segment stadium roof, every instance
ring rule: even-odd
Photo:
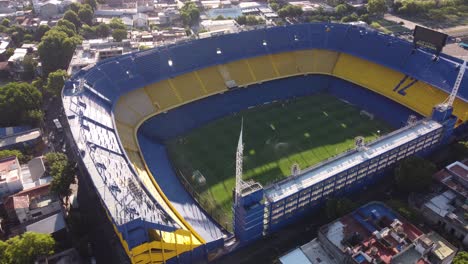
[[[304,188],[306,188],[337,174],[365,161],[373,158],[388,151],[411,141],[422,135],[424,135],[443,127],[438,123],[431,120],[427,121],[425,120],[412,126],[403,128],[393,132],[379,139],[375,142],[367,146],[367,150],[362,152],[356,151],[350,151],[318,164],[311,168],[305,171],[300,175],[293,178],[289,178],[282,182],[276,184],[265,190],[265,195],[270,202],[274,202],[282,199]]]

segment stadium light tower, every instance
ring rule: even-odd
[[[243,166],[243,147],[244,149],[243,142],[243,119],[242,117],[241,126],[241,127],[239,139],[236,154],[236,176],[235,197],[235,203],[237,206],[238,200],[238,198],[241,194],[241,190],[243,182],[242,180]]]
[[[439,107],[444,110],[445,110],[452,107],[462,81],[465,72],[467,61],[466,63],[465,59],[460,67],[459,72],[456,79],[452,90],[449,96],[443,103],[438,106]]]

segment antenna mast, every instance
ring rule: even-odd
[[[452,91],[449,96],[440,106],[441,107],[444,109],[449,109],[447,108],[452,107],[457,94],[463,78],[465,71],[467,62],[464,60],[462,65],[460,67],[459,72],[455,81]]]
[[[244,149],[243,142],[243,118],[241,122],[241,127],[239,139],[237,148],[236,157],[236,176],[235,197],[235,204],[237,204],[238,200],[238,198],[241,194],[241,188],[243,183],[242,179],[243,169],[243,147]]]

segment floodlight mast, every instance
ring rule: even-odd
[[[235,203],[237,206],[238,200],[238,198],[241,194],[242,183],[243,165],[243,147],[244,149],[243,142],[243,118],[241,122],[241,127],[239,139],[237,148],[236,157],[236,176],[235,197]]]
[[[456,79],[452,90],[449,96],[440,106],[441,107],[444,109],[448,109],[448,108],[453,106],[454,101],[456,97],[464,75],[466,67],[467,61],[466,63],[465,59],[460,67],[459,72]]]

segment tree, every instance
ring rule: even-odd
[[[47,25],[40,25],[37,29],[35,33],[34,34],[34,40],[39,41],[40,41],[42,37],[43,37],[46,32],[50,30],[50,27]]]
[[[453,260],[453,264],[467,264],[468,262],[468,252],[466,251],[459,251],[456,255]]]
[[[67,156],[62,153],[49,152],[51,153],[46,154],[45,158],[47,166],[47,170],[52,177],[50,188],[51,192],[55,193],[61,197],[66,197],[68,202],[68,198],[71,193],[70,185],[75,182],[75,167],[69,162]]]
[[[274,11],[276,12],[277,11],[280,9],[280,5],[278,3],[274,2],[270,4],[270,8]]]
[[[459,141],[455,143],[454,143],[451,148],[451,151],[453,155],[453,160],[461,160],[467,157],[468,157],[468,141]]]
[[[400,191],[408,193],[411,192],[420,192],[427,191],[431,184],[432,176],[436,171],[436,168],[434,164],[422,158],[415,156],[408,158],[399,163],[394,172],[397,186]]]
[[[346,4],[340,4],[335,7],[335,11],[339,16],[343,16],[344,15],[348,12],[348,8]]]
[[[85,0],[84,3],[85,4],[90,5],[93,10],[96,10],[97,6],[97,4],[96,0]]]
[[[0,87],[0,114],[0,126],[12,126],[22,124],[24,120],[28,120],[29,111],[34,110],[39,110],[41,105],[42,97],[41,93],[30,84],[26,83],[12,82]]]
[[[243,15],[236,18],[236,22],[241,25],[247,25],[251,26],[265,23],[265,21],[263,19],[255,17],[256,16],[250,15],[246,15],[248,16]]]
[[[82,22],[89,25],[92,25],[93,17],[94,15],[93,10],[91,6],[87,4],[81,6],[78,12],[78,16],[81,21]]]
[[[358,17],[356,13],[354,13],[348,16],[344,16],[341,20],[341,22],[345,23],[355,21],[359,20],[358,19]]]
[[[98,24],[100,25],[95,26],[95,32],[97,36],[97,37],[101,38],[105,38],[109,36],[111,32],[111,29],[109,25],[102,23]]]
[[[61,20],[58,20],[57,25],[59,27],[64,27],[74,32],[75,33],[77,32],[77,28],[76,28],[75,24],[74,24],[68,20],[63,19],[59,19]],[[68,32],[63,31],[66,33]],[[53,28],[56,29],[58,28]]]
[[[330,219],[335,219],[351,212],[358,206],[356,203],[346,198],[341,198],[343,199],[331,199],[327,200],[326,206],[325,210],[326,210],[327,217]]]
[[[369,0],[367,6],[367,8],[368,12],[372,15],[383,15],[387,10],[387,8],[385,0]]]
[[[76,28],[79,28],[81,25],[80,18],[79,20],[78,14],[71,10],[67,10],[69,11],[66,11],[63,17],[63,19],[67,20],[71,22],[75,25]]]
[[[1,150],[0,153],[0,159],[6,158],[7,157],[16,156],[20,162],[24,162],[24,155],[18,150]]]
[[[65,33],[59,30],[53,29],[46,33],[42,39],[38,47],[38,52],[42,63],[43,69],[43,75],[46,76],[51,72],[60,69],[66,69],[73,55],[74,50],[76,46],[81,42],[81,39],[75,36],[70,37]]]
[[[52,72],[48,75],[47,82],[45,86],[46,91],[53,96],[56,97],[60,96],[63,87],[68,76],[67,72],[65,70],[59,69],[58,71]]]
[[[69,9],[76,13],[78,13],[79,10],[81,6],[81,4],[77,2],[74,2],[69,5]]]
[[[112,36],[114,39],[114,41],[119,42],[123,41],[122,40],[127,38],[127,31],[123,29],[116,29],[112,32]]]
[[[13,25],[13,26],[7,29],[7,33],[11,35],[10,36],[13,42],[16,46],[21,46],[22,42],[23,42],[26,31],[23,27],[17,25]]]
[[[120,18],[112,18],[109,24],[110,28],[114,30],[117,29],[122,29],[126,30],[126,26],[125,25]]]
[[[8,18],[4,18],[1,23],[1,25],[6,26],[4,27],[9,27],[10,23],[10,20]]]
[[[36,65],[32,54],[26,54],[24,57],[22,64],[23,64],[23,71],[21,77],[22,80],[25,81],[30,81],[34,78]]]
[[[200,12],[198,8],[195,3],[188,1],[190,2],[185,2],[183,7],[180,9],[180,13],[183,23],[187,26],[191,26],[195,24],[199,19],[200,15]]]
[[[94,27],[90,27],[89,25],[85,24],[81,27],[80,34],[83,38],[88,39],[92,39],[96,38],[97,34],[96,33],[96,28]]]
[[[280,9],[278,11],[278,15],[283,18],[288,17],[297,17],[302,15],[303,13],[303,11],[301,7],[292,5],[291,4],[287,4]]]
[[[43,256],[48,256],[54,253],[55,242],[50,234],[44,234],[31,232],[27,232],[21,235],[13,237],[7,240],[5,244],[0,244],[0,249],[3,249],[3,254],[2,263],[13,263],[24,264],[33,263],[38,257]]]

